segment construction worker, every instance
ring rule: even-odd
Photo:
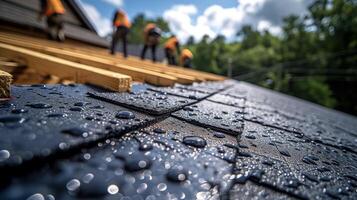
[[[177,65],[176,58],[176,50],[178,55],[180,53],[180,49],[179,42],[175,35],[172,35],[165,44],[165,52],[167,60],[169,65]]]
[[[152,23],[148,23],[150,24],[147,24],[144,30],[144,41],[145,43],[141,53],[141,59],[144,60],[145,58],[146,51],[148,47],[151,47],[152,53],[152,61],[155,62],[156,60],[156,48],[159,43],[161,35],[161,29],[156,26],[156,24]]]
[[[186,68],[192,68],[192,64],[191,64],[193,56],[192,52],[188,49],[183,49],[181,52],[180,58],[180,62],[181,66],[185,67]]]
[[[49,39],[56,40],[61,42],[65,40],[65,36],[63,28],[64,21],[63,18],[64,13],[65,15],[65,10],[61,0],[42,0],[40,1],[41,5],[41,11],[38,18],[41,22],[44,16],[48,17],[47,18],[48,33]]]
[[[125,12],[119,9],[115,12],[115,14],[113,18],[113,35],[111,47],[110,52],[113,56],[114,55],[116,50],[116,46],[119,40],[122,40],[123,46],[123,52],[125,59],[128,55],[127,54],[127,36],[129,32],[131,25],[131,23],[128,18]]]

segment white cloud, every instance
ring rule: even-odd
[[[124,2],[123,0],[101,0],[104,1],[106,3],[113,5],[117,7],[122,7]]]
[[[93,6],[82,1],[80,1],[83,8],[87,15],[91,21],[95,26],[97,31],[100,36],[105,36],[112,31],[111,22],[111,20],[101,15],[99,11]]]
[[[229,40],[234,39],[236,33],[244,24],[249,24],[261,31],[264,30],[268,30],[275,34],[280,34],[281,30],[282,18],[291,14],[300,15],[306,14],[308,5],[310,4],[312,0],[237,0],[237,7],[224,8],[219,5],[213,5],[207,8],[199,16],[197,9],[194,5],[175,5],[164,12],[163,17],[168,22],[171,29],[179,38],[182,41],[186,41],[191,34],[197,40],[201,39],[203,35],[208,34],[211,38],[215,37],[219,34],[224,35]]]

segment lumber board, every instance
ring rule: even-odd
[[[40,73],[48,75],[54,75],[59,77],[63,79],[73,80],[79,83],[88,83],[96,85],[116,91],[130,91],[131,87],[131,77],[123,74],[116,73],[86,65],[80,64],[52,56],[19,47],[2,43],[0,43],[0,56],[6,57],[11,59],[18,60],[16,59],[26,60],[27,66],[36,69]]]
[[[0,41],[5,43],[35,50],[40,52],[75,62],[88,65],[99,68],[128,75],[132,77],[136,81],[146,82],[154,85],[167,86],[173,86],[176,82],[183,83],[188,83],[185,81],[181,81],[176,78],[172,76],[155,72],[149,70],[141,69],[126,65],[106,59],[105,59],[71,51],[59,49],[51,47],[46,47],[42,45],[36,44],[30,42],[26,42],[11,39],[0,36]]]
[[[0,70],[0,99],[5,98],[10,98],[10,88],[12,80],[12,75],[6,72]]]
[[[105,59],[109,59],[119,61],[124,64],[129,65],[133,67],[137,67],[142,68],[153,71],[164,73],[178,78],[180,83],[189,83],[193,81],[202,81],[207,80],[211,81],[224,80],[225,77],[205,72],[174,66],[168,66],[161,63],[154,63],[147,61],[143,61],[135,57],[129,57],[127,60],[118,55],[114,56],[110,55],[106,49],[97,47],[85,46],[86,47],[79,46],[75,46],[68,44],[62,43],[58,43],[37,38],[32,38],[28,36],[21,35],[15,34],[9,34],[0,32],[0,35],[10,37],[14,39],[20,39],[30,42],[38,44],[45,46],[55,47],[60,49],[74,51],[88,55],[91,55]]]

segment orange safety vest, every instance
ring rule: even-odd
[[[156,24],[152,23],[148,23],[150,24],[147,24],[144,30],[144,34],[147,35],[150,30],[156,27]]]
[[[192,52],[188,49],[183,49],[181,53],[180,59],[181,63],[184,63],[184,60],[188,58],[191,59],[193,58],[193,56]]]
[[[175,37],[173,37],[169,39],[165,44],[165,48],[169,49],[174,51],[176,47],[176,45],[178,42],[177,38]]]
[[[54,14],[64,14],[65,12],[65,10],[63,4],[62,5],[61,0],[47,0],[47,6],[45,14],[46,16],[50,16]]]
[[[131,26],[131,24],[127,16],[124,12],[120,11],[118,11],[117,14],[117,16],[115,20],[114,25],[117,27],[122,26],[126,26],[124,27],[130,28]]]

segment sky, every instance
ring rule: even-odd
[[[163,17],[168,23],[170,28],[178,37],[181,42],[185,42],[190,36],[194,36],[195,40],[199,40],[206,34],[213,38],[219,35],[223,35],[229,40],[234,40],[236,33],[244,25],[248,24],[261,31],[267,30],[276,35],[280,34],[283,17],[293,14],[301,16],[306,14],[308,6],[313,0],[75,0],[79,2],[85,12],[97,29],[97,31],[101,36],[105,36],[112,31],[111,23],[112,17],[116,9],[120,8],[126,11],[131,20],[138,14],[143,13],[150,18]]]

